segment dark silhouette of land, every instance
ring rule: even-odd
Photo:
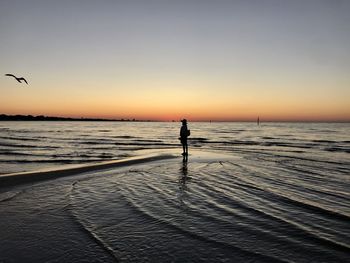
[[[27,115],[12,115],[0,114],[0,121],[128,121],[139,122],[143,121],[144,122],[148,122],[152,120],[146,120],[126,119],[113,119],[93,118],[77,118],[59,117],[45,116],[41,115],[37,116]]]
[[[23,80],[28,86],[28,83],[25,78],[21,77],[19,78],[12,74],[5,74],[5,76],[9,76],[15,78],[19,83],[23,83],[21,81]]]

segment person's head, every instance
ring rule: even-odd
[[[185,119],[184,119],[180,121],[183,123],[181,124],[186,125],[187,124],[187,120]]]

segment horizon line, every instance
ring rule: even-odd
[[[24,120],[20,120],[10,119],[6,121],[37,121],[48,119],[53,118],[49,121],[56,121],[54,119],[58,119],[57,121],[70,121],[68,120],[77,121],[126,121],[149,122],[180,122],[182,118],[178,120],[174,119],[168,119],[136,118],[125,117],[121,118],[96,117],[82,116],[77,117],[64,115],[64,116],[35,115],[27,114],[12,114],[12,115],[0,113],[0,117],[11,118],[17,118],[21,117],[26,118],[34,118],[31,120],[30,119]],[[244,119],[219,119],[211,118],[213,119],[192,118],[187,118],[189,122],[252,122],[256,123],[259,116],[259,123],[270,122],[277,122],[300,123],[350,123],[350,119],[282,119],[278,118],[278,119],[269,118],[265,119],[258,115],[255,119],[250,118]],[[7,120],[0,118],[0,121],[5,121]]]

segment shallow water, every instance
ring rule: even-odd
[[[190,123],[191,134],[189,162],[183,162],[182,158],[153,162],[99,172],[93,172],[32,185],[24,185],[16,187],[0,187],[0,237],[0,261],[9,262],[33,261],[38,262],[88,261],[105,262],[268,262],[350,262],[350,191],[349,124],[264,124],[259,127],[251,123]],[[122,134],[121,123],[110,124],[118,126],[112,136],[120,136],[120,141],[131,141],[121,149],[112,142],[109,146],[117,148],[118,154],[133,155],[140,154],[133,150],[132,138],[139,140],[151,140],[152,130],[157,132],[157,140],[162,141],[155,148],[163,148],[165,152],[170,147],[179,148],[177,139],[178,123],[126,123],[131,128],[129,133]],[[98,135],[102,124],[81,123],[75,145],[84,145],[82,127],[86,127],[88,136],[98,136],[88,129],[95,129]],[[45,162],[35,163],[24,168],[40,167]],[[2,166],[13,170],[10,162],[3,161]],[[68,142],[58,153],[70,150]],[[137,145],[138,149],[150,149],[150,145]],[[56,130],[55,123],[47,129]],[[208,156],[207,151],[217,153]],[[30,162],[18,162],[21,166]],[[146,126],[146,133],[140,130]],[[75,123],[62,123],[68,126]]]
[[[266,262],[283,261],[310,262],[311,257],[313,261],[342,262],[348,260],[350,249],[350,224],[349,181],[341,187],[334,187],[335,181],[344,180],[345,175],[330,176],[326,173],[312,174],[305,183],[301,172],[292,172],[279,165],[272,167],[270,162],[264,162],[252,168],[249,161],[238,159],[221,161],[219,159],[208,162],[175,163],[152,165],[142,168],[131,169],[121,174],[105,174],[108,180],[100,177],[76,184],[71,195],[75,215],[92,231],[99,236],[118,258],[134,261],[164,262],[172,260],[180,262],[224,262],[233,260]]]

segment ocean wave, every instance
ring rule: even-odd
[[[70,164],[74,164],[90,162],[96,162],[102,160],[100,159],[91,159],[87,160],[86,158],[82,159],[18,159],[12,160],[0,161],[0,162],[13,163],[21,164],[28,163],[33,163],[31,164],[40,163],[51,163]]]
[[[145,142],[143,143],[139,142],[141,143],[125,142],[116,142],[112,144],[116,145],[120,145],[124,146],[122,145],[139,146],[154,146],[152,147],[159,146],[166,146],[164,147],[173,146],[177,146],[178,148],[178,144],[166,143],[151,143]]]
[[[27,148],[36,148],[36,146],[32,145],[25,145],[15,144],[0,142],[0,146],[11,147]]]
[[[20,156],[37,157],[45,157],[49,156],[45,153],[46,154],[33,153],[32,151],[28,152],[22,152],[14,151],[10,149],[3,149],[5,150],[0,150],[0,156],[7,157],[2,159],[3,161],[9,159],[9,157],[16,156]]]
[[[288,162],[297,161],[311,162],[313,164],[317,164],[321,165],[324,164],[345,165],[347,166],[350,165],[350,162],[340,162],[332,160],[326,159],[320,159],[308,157],[311,155],[306,155],[306,156],[282,154],[271,152],[266,152],[258,151],[259,155],[250,156],[246,156],[244,157],[251,160],[262,161],[277,161],[281,162],[286,161]],[[315,168],[318,165],[314,165]]]
[[[0,136],[0,139],[3,139],[17,141],[38,141],[41,139],[36,137],[34,138],[20,137],[16,136],[18,137],[3,136]]]
[[[287,147],[293,148],[310,149],[312,148],[316,145],[308,143],[302,144],[293,143],[281,142],[276,142],[268,141],[266,142],[259,143],[259,145],[266,146],[270,146]]]
[[[127,135],[121,135],[119,136],[111,136],[112,138],[121,139],[127,139],[140,138],[138,137]]]
[[[201,137],[193,137],[189,138],[189,141],[194,142],[206,142],[210,139],[207,138]]]
[[[9,191],[1,193],[0,194],[0,202],[4,202],[9,201],[13,199],[22,193],[22,191]]]
[[[56,149],[61,147],[49,145],[36,145],[22,144],[18,144],[8,143],[0,142],[0,146],[2,146],[14,148],[21,148],[44,149]]]
[[[314,148],[318,145],[315,144],[307,143],[300,144],[296,143],[281,142],[271,141],[254,141],[244,140],[246,141],[240,140],[232,140],[220,141],[204,139],[203,140],[193,139],[189,139],[189,143],[200,144],[222,145],[227,147],[230,146],[254,146],[275,147],[295,148],[304,149],[309,149]]]
[[[311,140],[312,142],[321,143],[336,143],[336,141],[328,140]]]
[[[332,147],[328,147],[324,148],[325,151],[334,152],[339,152],[350,153],[350,148],[338,147],[334,146]]]

